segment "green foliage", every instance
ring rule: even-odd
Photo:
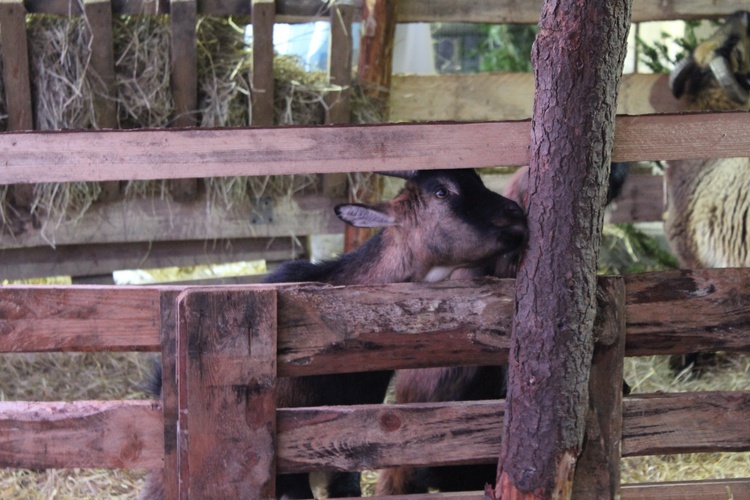
[[[649,69],[655,73],[669,73],[679,61],[697,45],[698,41],[695,34],[695,30],[701,23],[701,21],[685,21],[685,35],[682,37],[675,37],[665,32],[661,32],[661,40],[654,42],[653,47],[639,37],[636,37],[637,49],[639,53],[639,61],[645,64]],[[673,58],[669,55],[669,47],[674,44],[680,46],[684,51]]]
[[[599,274],[630,274],[679,268],[677,259],[654,238],[637,229],[633,224],[608,224],[604,226],[599,261]]]
[[[485,37],[478,47],[479,65],[479,72],[530,72],[534,70],[531,64],[531,49],[538,30],[537,25],[518,25],[506,24],[504,25],[481,25],[481,31]]]

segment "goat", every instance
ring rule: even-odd
[[[358,227],[383,227],[382,231],[356,250],[333,260],[316,264],[305,261],[292,261],[284,264],[268,276],[266,283],[297,282],[319,282],[341,285],[427,281],[431,282],[445,280],[458,268],[482,266],[505,254],[516,254],[524,243],[526,236],[525,216],[518,204],[487,189],[474,170],[433,170],[422,171],[386,172],[386,174],[407,179],[404,189],[391,201],[371,206],[356,204],[339,205],[335,209],[337,216],[346,223]],[[282,407],[365,404],[382,403],[393,372],[377,371],[362,373],[294,378],[279,378],[277,385],[277,406]],[[307,473],[277,476],[276,494],[288,498],[311,498],[312,494]],[[337,473],[327,478],[328,497],[360,496],[358,473]],[[163,476],[153,472],[140,497],[145,499],[163,498]]]
[[[506,368],[502,366],[459,367],[398,370],[395,379],[395,403],[414,403],[500,399],[505,397]],[[498,464],[478,464],[478,465],[415,467],[402,466],[380,470],[376,491],[377,496],[405,494],[426,493],[431,489],[437,489],[444,492],[477,490],[487,483],[494,483]],[[518,253],[510,252],[499,256],[494,261],[480,267],[458,269],[452,274],[451,279],[467,278],[482,275],[491,275],[501,278],[515,278],[518,261]],[[527,202],[528,166],[518,170],[505,189],[504,195],[524,208]],[[619,195],[628,173],[628,165],[624,163],[613,163],[610,170],[609,183],[606,203],[608,204]],[[624,384],[625,393],[630,389]]]

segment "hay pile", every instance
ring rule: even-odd
[[[28,16],[28,31],[35,127],[40,130],[98,128],[94,105],[95,99],[106,94],[100,79],[90,67],[91,31],[85,16],[40,15]],[[170,85],[170,43],[168,17],[144,16],[117,16],[113,21],[116,86],[114,96],[117,105],[118,125],[122,129],[167,127],[174,118],[174,106]],[[197,24],[197,39],[199,106],[197,121],[203,127],[235,127],[250,125],[250,85],[251,47],[246,46],[244,29],[247,19],[202,17]],[[332,90],[323,72],[305,72],[297,59],[289,56],[278,56],[275,61],[275,122],[280,125],[312,125],[324,123],[326,109],[325,97]],[[101,191],[96,183],[39,184],[36,188],[30,214],[45,222],[49,240],[54,243],[54,230],[60,223],[78,219],[97,200]],[[272,176],[267,178],[240,178],[208,179],[204,182],[209,202],[228,208],[248,197],[287,196],[316,184],[316,177],[286,178]],[[382,121],[384,105],[365,98],[360,89],[354,88],[352,102],[352,122],[359,123]],[[125,197],[171,197],[165,181],[133,181],[124,184]],[[3,187],[0,191],[0,233],[12,234],[14,209],[9,191]],[[0,115],[4,110],[0,101]]]

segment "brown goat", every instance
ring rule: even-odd
[[[337,216],[348,224],[359,227],[383,227],[382,231],[356,250],[331,261],[314,264],[304,260],[285,263],[264,281],[270,283],[293,282],[320,282],[338,285],[373,284],[418,281],[439,281],[447,278],[458,269],[484,266],[505,254],[517,254],[526,238],[525,215],[517,204],[487,189],[474,170],[393,171],[387,174],[405,178],[407,182],[402,192],[391,201],[372,206],[349,204],[336,207]],[[382,403],[392,372],[379,371],[361,373],[293,378],[279,378],[277,386],[277,406],[291,407]],[[311,498],[312,494],[307,473],[277,476],[276,494],[288,498]],[[361,494],[358,474],[342,472],[328,476],[328,497],[357,496]],[[153,472],[141,494],[141,499],[163,499],[163,475]]]

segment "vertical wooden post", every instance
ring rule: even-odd
[[[516,308],[511,339],[507,404],[496,489],[487,493],[501,499],[542,498],[570,498],[576,463],[582,448],[588,404],[596,299],[596,269],[613,144],[616,102],[630,21],[631,0],[581,3],[576,0],[544,0],[539,29],[532,55],[536,83],[530,158],[528,212],[529,241],[516,278]]]
[[[236,290],[187,290],[179,297],[177,359],[179,419],[179,498],[275,498],[275,450],[276,314],[276,290]]]
[[[599,279],[597,298],[598,307],[595,328],[595,344],[589,387],[589,408],[586,420],[586,436],[582,453],[577,465],[573,487],[573,499],[594,500],[619,497],[622,424],[623,371],[625,347],[626,297],[623,277],[604,277]]]
[[[253,64],[252,71],[252,117],[251,124],[255,126],[274,126],[274,78],[273,61],[274,57],[273,38],[273,31],[276,8],[274,0],[252,0],[252,22],[253,30],[252,53]]]
[[[115,85],[115,72],[112,21],[112,8],[110,0],[85,0],[84,12],[92,33],[91,58],[91,66],[96,76],[95,80],[94,103],[97,126],[104,129],[114,129],[118,127]],[[107,201],[115,200],[119,195],[120,182],[116,181],[100,182],[101,192],[98,200]]]
[[[22,0],[5,0],[0,3],[0,38],[2,47],[3,77],[8,118],[8,131],[32,130],[34,126],[33,121],[27,34],[26,29],[26,11]],[[20,208],[29,208],[33,201],[33,184],[19,184],[12,187],[12,195],[15,205]]]
[[[384,109],[384,120],[388,120],[388,104],[390,92],[394,42],[396,22],[397,0],[366,0],[363,5],[361,28],[360,49],[358,58],[357,79],[363,90],[364,95],[369,98],[379,100]],[[354,250],[376,232],[371,229],[346,226],[344,250],[348,252]],[[373,177],[361,189],[362,193],[358,193],[358,197],[365,202],[373,201],[379,198],[382,191],[382,183],[377,177]]]
[[[332,85],[339,86],[341,90],[329,92],[327,96],[327,104],[326,123],[350,123],[350,99],[352,76],[352,22],[354,11],[353,3],[346,1],[336,1],[330,11],[330,27],[328,71],[329,81]]]
[[[180,127],[191,127],[197,124],[198,93],[197,74],[197,46],[196,37],[197,15],[197,0],[170,0],[171,58],[171,87],[175,108],[175,116],[171,126]],[[197,179],[174,179],[169,181],[170,191],[175,199],[181,201],[189,201],[197,198],[198,184]]]
[[[163,476],[165,500],[174,500],[178,498],[179,469],[178,464],[178,423],[179,419],[178,398],[178,392],[176,372],[178,297],[180,292],[176,290],[167,290],[160,293],[161,345],[161,360],[162,376],[161,395],[164,419],[164,465]]]

